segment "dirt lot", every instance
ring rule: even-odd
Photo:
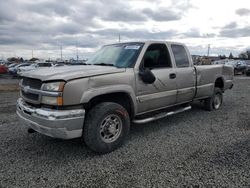
[[[120,187],[244,187],[250,187],[250,181],[250,78],[238,76],[235,81],[235,86],[232,91],[227,91],[224,96],[224,104],[221,110],[214,112],[204,111],[197,103],[190,111],[144,125],[133,125],[128,140],[124,146],[112,153],[100,156],[94,154],[81,143],[81,139],[66,141],[50,138],[36,133],[28,135],[26,131],[18,122],[15,113],[15,103],[18,96],[18,92],[6,92],[0,91],[0,187]]]
[[[4,74],[0,74],[0,92],[5,91],[14,91],[18,90],[18,84],[20,79],[17,78],[10,75]]]

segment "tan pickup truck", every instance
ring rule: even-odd
[[[104,46],[90,59],[86,63],[86,65],[76,66],[68,66],[51,68],[47,68],[26,72],[20,83],[21,91],[21,97],[17,102],[17,113],[21,120],[28,128],[28,132],[38,132],[42,134],[56,138],[67,139],[82,137],[88,147],[98,153],[105,153],[110,152],[122,145],[129,132],[131,122],[136,123],[145,123],[174,114],[191,109],[190,103],[195,100],[199,100],[204,103],[204,107],[208,110],[216,110],[220,108],[222,104],[223,92],[233,87],[233,68],[222,65],[194,66],[188,50],[186,46],[179,43],[160,41],[149,41],[145,42],[134,42],[114,44]]]

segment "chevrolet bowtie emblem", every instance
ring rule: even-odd
[[[28,85],[27,87],[26,85],[23,89],[24,92],[27,93],[29,89]]]

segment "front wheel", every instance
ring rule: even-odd
[[[127,136],[129,132],[130,126],[130,119],[128,114],[125,108],[120,105],[116,103],[108,102],[104,102],[95,106],[89,111],[87,115],[86,120],[83,131],[83,138],[87,146],[92,150],[98,153],[107,153],[112,151],[116,149],[122,145]]]
[[[214,110],[218,110],[221,106],[223,101],[223,97],[222,90],[219,88],[215,88],[214,91],[214,93],[212,97],[205,99],[204,106],[206,110],[210,111]]]

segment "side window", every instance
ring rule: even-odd
[[[176,45],[175,44],[171,45],[171,48],[173,52],[177,68],[178,67],[189,67],[189,59],[186,51],[184,47],[180,45]]]
[[[144,69],[145,68],[151,68],[149,69],[157,68],[172,67],[170,57],[169,52],[165,44],[151,44],[148,48],[144,55],[143,62]]]

